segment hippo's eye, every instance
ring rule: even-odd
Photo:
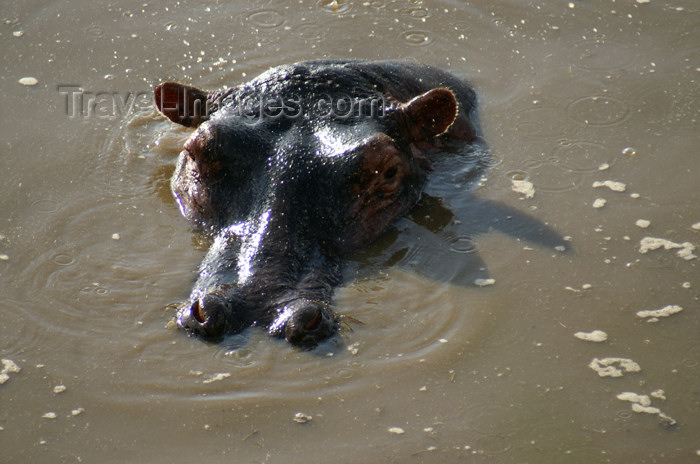
[[[393,179],[396,175],[398,171],[398,168],[395,166],[393,166],[384,173],[384,178],[385,180],[389,180]]]

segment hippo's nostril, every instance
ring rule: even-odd
[[[193,302],[191,309],[191,314],[199,323],[203,324],[207,321],[207,317],[203,309],[203,306],[199,299],[198,299]]]
[[[236,333],[242,330],[242,326],[229,323],[233,309],[230,302],[219,295],[211,293],[207,293],[194,296],[188,301],[182,305],[178,311],[178,325],[186,330],[191,334],[197,335],[209,339],[216,339],[225,333]]]
[[[317,309],[315,313],[304,325],[304,329],[308,331],[312,331],[317,330],[319,326],[323,319],[323,315],[321,309]]]
[[[282,318],[277,323],[274,327],[275,331],[279,330],[279,335],[283,335],[290,343],[300,346],[312,347],[321,341],[331,336],[337,329],[337,319],[329,305],[321,302],[301,298],[285,307]]]

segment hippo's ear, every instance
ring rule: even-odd
[[[161,113],[172,121],[179,124],[189,127],[196,127],[208,118],[208,111],[207,104],[208,92],[193,86],[189,86],[173,82],[166,82],[159,85],[155,90],[154,94],[156,106]]]
[[[414,98],[408,102],[399,106],[399,111],[404,115],[408,125],[411,139],[417,141],[430,139],[445,132],[453,124],[458,112],[458,104],[453,92],[446,88],[436,88]]]

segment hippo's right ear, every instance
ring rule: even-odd
[[[427,140],[439,135],[447,131],[456,119],[458,112],[458,104],[455,95],[450,89],[444,88],[435,88],[414,98],[408,102],[400,106],[399,110],[406,119],[411,139],[415,141]]]
[[[166,82],[161,84],[155,89],[154,96],[156,105],[159,111],[173,122],[189,127],[196,127],[209,118],[208,112],[207,101],[209,93],[196,87],[172,82]]]

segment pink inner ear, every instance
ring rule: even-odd
[[[178,88],[179,84],[172,82],[166,82],[161,84],[155,89],[154,96],[156,105],[159,111],[163,113],[169,112],[177,109],[179,104],[179,95]]]
[[[458,112],[458,105],[454,93],[450,90],[446,88],[436,88],[416,97],[410,101],[403,105],[403,112],[407,117],[410,130],[411,136],[415,141],[425,140],[430,139],[443,133],[448,130],[455,120]]]
[[[161,113],[172,121],[190,127],[197,127],[203,120],[207,118],[206,111],[207,92],[195,87],[172,82],[166,82],[159,85],[155,90],[154,95],[156,106]]]

